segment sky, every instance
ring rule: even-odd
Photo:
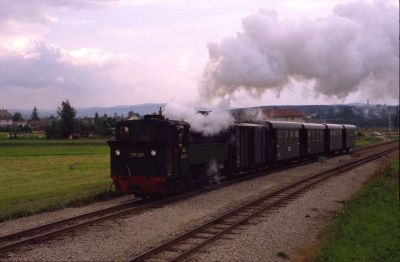
[[[128,0],[0,0],[0,108],[12,108],[29,109],[35,106],[44,109],[53,109],[67,99],[76,107],[108,106],[183,101],[206,106],[228,97],[231,101],[231,106],[243,107],[260,105],[303,104],[326,104],[364,102],[396,104],[398,100],[398,1],[345,1],[336,0],[230,1]],[[309,44],[309,35],[304,39],[303,32],[319,32],[313,39],[329,42],[329,37],[324,38],[324,32],[337,32],[345,47],[326,51],[326,46],[317,45],[322,51],[312,55],[312,60],[309,53],[295,59],[293,54],[282,48],[288,42]],[[386,5],[371,13],[379,18],[379,10],[390,12],[371,27],[376,29],[372,33],[364,28],[365,18],[356,13],[360,5],[370,9],[365,3],[371,5],[382,2]],[[248,64],[261,68],[273,66],[276,52],[285,62],[283,67],[273,68],[272,73],[282,76],[272,83],[265,76],[265,70],[253,70]],[[324,74],[314,68],[307,69],[299,68],[298,64],[312,62],[318,54],[322,54],[329,66]],[[342,52],[355,59],[343,58],[347,65],[364,68],[356,72],[346,72],[339,64],[329,61],[341,59],[330,54]],[[335,89],[341,83],[337,78],[348,78],[349,87],[343,90]],[[343,39],[341,32],[348,32],[357,36]],[[347,21],[337,20],[334,12],[346,17]],[[244,50],[256,50],[258,55],[250,56]],[[387,46],[385,53],[369,55]],[[281,34],[270,29],[267,23],[272,23]],[[376,59],[389,60],[387,64],[376,63]],[[370,38],[371,34],[379,36],[382,30],[384,37]],[[337,74],[326,74],[338,68]],[[256,73],[260,74],[260,81],[252,81],[258,77]],[[386,32],[391,39],[384,41]],[[231,45],[240,50],[230,50]],[[324,84],[325,80],[333,85]],[[393,21],[393,27],[387,26]]]

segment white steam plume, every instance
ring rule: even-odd
[[[218,105],[208,115],[204,115],[197,112],[194,106],[184,104],[175,102],[170,102],[166,104],[163,110],[163,113],[167,118],[177,120],[182,120],[188,122],[191,126],[191,130],[201,133],[206,136],[213,135],[217,134],[228,127],[233,124],[233,118],[229,111],[230,100],[226,99],[222,99]]]
[[[399,20],[398,7],[387,1],[375,1],[371,3],[359,1],[336,6],[330,16],[313,20],[305,18],[288,20],[279,18],[277,12],[268,10],[261,10],[257,13],[246,17],[242,22],[242,30],[235,37],[225,38],[219,43],[212,43],[208,45],[209,59],[204,72],[204,76],[200,91],[203,98],[210,98],[230,96],[240,90],[246,90],[250,94],[259,94],[269,89],[279,91],[292,80],[313,83],[316,93],[343,99],[354,91],[359,90],[376,98],[397,98],[399,94]]]
[[[220,184],[221,180],[221,175],[220,170],[223,169],[223,165],[222,164],[217,162],[215,159],[212,159],[208,164],[207,174],[209,178],[209,183],[212,184]]]

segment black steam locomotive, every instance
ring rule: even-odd
[[[189,189],[194,186],[208,183],[219,176],[227,177],[243,174],[250,170],[258,170],[291,161],[338,152],[348,151],[355,146],[356,125],[320,124],[285,122],[261,121],[254,123],[248,123],[234,124],[228,129],[214,136],[206,136],[190,131],[190,125],[186,122],[165,119],[162,115],[148,115],[140,120],[121,121],[116,126],[116,138],[108,143],[111,149],[111,178],[119,191],[132,193],[141,197],[160,195],[167,195]]]

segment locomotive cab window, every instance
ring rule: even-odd
[[[128,137],[129,135],[129,128],[126,126],[121,126],[119,132],[120,130],[120,136],[123,137]]]

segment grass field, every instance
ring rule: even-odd
[[[356,140],[356,147],[360,147],[369,146],[375,144],[380,143],[384,141],[383,138],[379,137],[374,137],[368,136],[358,137],[357,135]]]
[[[394,171],[391,176],[382,175],[378,177],[364,188],[341,212],[338,216],[327,228],[325,234],[326,243],[321,250],[318,256],[318,261],[397,261],[400,256],[399,245],[400,247],[399,210],[399,161],[397,160],[393,165]]]
[[[105,140],[41,140],[0,140],[0,221],[43,211],[57,209],[62,207],[84,203],[96,199],[107,196],[107,192],[111,182],[109,175],[109,150]]]

